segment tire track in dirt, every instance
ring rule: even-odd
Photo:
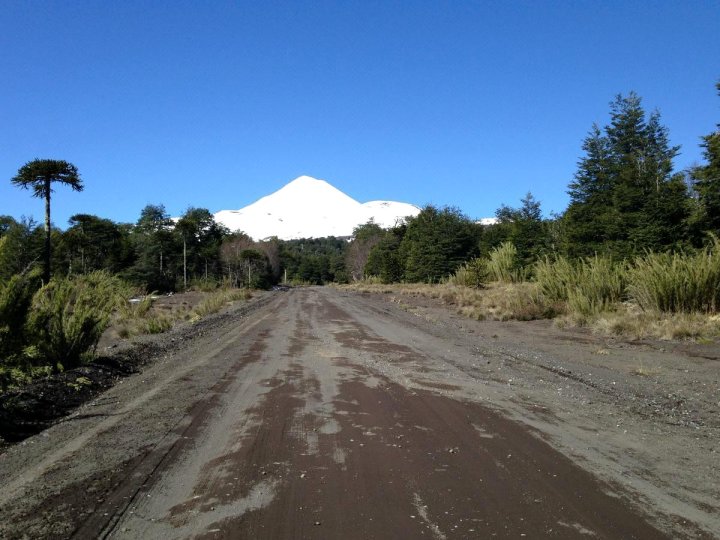
[[[258,319],[199,344],[189,364],[157,379],[156,385],[125,400],[115,429],[136,421],[146,431],[165,414],[168,422],[153,444],[125,455],[126,462],[116,465],[124,477],[104,486],[103,501],[78,520],[75,537],[140,538],[323,538],[334,539],[539,537],[666,538],[617,487],[603,482],[538,437],[532,430],[477,401],[459,398],[467,387],[491,397],[496,392],[480,380],[442,380],[448,365],[441,360],[453,345],[447,340],[431,338],[391,313],[378,318],[333,289],[308,288],[284,292],[258,314]],[[95,429],[70,454],[50,453],[83,460],[123,437],[122,431],[99,428],[103,421],[88,419]],[[88,487],[81,482],[70,483],[65,492],[51,485],[50,474],[40,471],[31,483],[42,480],[55,495],[43,501],[46,509],[62,505],[63,492],[70,498]],[[52,537],[52,529],[34,525],[38,537]]]
[[[269,389],[256,395],[252,408],[246,399],[239,399],[233,383],[224,388],[224,414],[234,418],[232,426],[210,418],[197,430],[203,447],[189,448],[158,475],[134,508],[114,527],[111,537],[218,538],[345,538],[349,539],[418,537],[453,538],[538,535],[561,538],[576,538],[582,531],[604,538],[663,538],[662,534],[608,492],[613,491],[522,427],[479,405],[406,388],[371,370],[372,357],[391,363],[425,362],[415,349],[377,335],[333,302],[331,297],[313,290],[295,291],[284,309],[288,324],[270,329],[260,363],[270,378],[254,378],[256,386]],[[220,441],[219,433],[232,434]]]

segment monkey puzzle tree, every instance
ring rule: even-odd
[[[75,191],[82,191],[84,187],[76,167],[66,161],[45,159],[36,159],[27,163],[20,168],[16,176],[11,179],[12,184],[25,189],[32,189],[34,197],[45,198],[45,248],[44,281],[49,283],[51,272],[51,237],[50,204],[53,183],[61,183],[69,186]]]

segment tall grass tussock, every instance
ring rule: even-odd
[[[531,269],[520,268],[517,262],[517,252],[511,243],[501,244],[485,258],[478,258],[467,262],[441,284],[433,285],[409,284],[387,284],[380,287],[368,282],[353,287],[364,291],[426,296],[439,299],[445,304],[455,306],[459,313],[474,319],[517,320],[556,318],[559,325],[574,325],[589,326],[594,332],[635,338],[686,339],[716,339],[720,333],[720,241],[715,239],[714,244],[706,249],[691,253],[648,253],[629,261],[615,261],[605,255],[573,260],[564,256],[546,257],[536,262]]]
[[[627,274],[624,263],[614,263],[610,258],[598,256],[572,261],[565,257],[560,256],[552,260],[547,257],[537,262],[534,269],[535,279],[539,286],[542,294],[550,301],[566,302],[568,309],[571,313],[585,317],[593,316],[606,311],[613,311],[624,298],[627,281]]]
[[[671,313],[717,313],[720,308],[720,243],[716,240],[713,246],[693,254],[649,253],[642,257],[637,258],[631,266],[628,275],[628,294],[644,310]]]
[[[487,271],[490,280],[505,283],[512,283],[524,281],[526,278],[526,274],[523,268],[519,264],[516,247],[510,242],[504,242],[490,252],[487,264]]]

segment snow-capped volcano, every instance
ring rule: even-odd
[[[325,181],[306,176],[300,176],[277,191],[239,210],[223,210],[215,213],[215,220],[232,230],[241,230],[257,241],[274,236],[284,240],[304,238],[318,238],[331,236],[342,237],[351,236],[354,228],[372,219],[383,228],[395,226],[397,220],[420,213],[420,208],[411,204],[391,201],[373,201],[362,204],[345,194]]]

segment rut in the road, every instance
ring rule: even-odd
[[[133,505],[134,514],[122,517],[114,536],[147,536],[213,538],[404,538],[426,536],[439,538],[538,535],[569,539],[585,532],[608,538],[660,538],[662,534],[637,516],[623,501],[606,493],[612,491],[523,427],[480,405],[403,387],[370,368],[377,362],[419,365],[429,362],[418,349],[379,336],[336,303],[333,297],[315,289],[295,292],[279,307],[277,317],[262,333],[262,344],[254,347],[254,356],[239,359],[240,366],[217,394],[218,402],[194,417],[192,433],[185,431],[184,452],[173,457],[163,472],[152,477]],[[246,384],[252,375],[253,390]]]
[[[438,358],[448,345],[389,315],[381,318],[360,308],[350,299],[330,289],[308,288],[279,295],[251,321],[239,321],[237,327],[208,335],[186,354],[167,359],[173,374],[150,370],[128,383],[139,385],[157,374],[157,386],[142,390],[129,386],[127,399],[117,388],[113,391],[118,400],[126,399],[111,424],[87,418],[85,432],[61,459],[87,465],[73,468],[79,475],[71,481],[64,477],[61,463],[47,463],[37,477],[50,495],[14,515],[4,510],[5,531],[13,531],[10,519],[39,537],[52,536],[58,524],[78,537],[145,538],[326,538],[331,539],[536,537],[573,538],[587,534],[602,538],[664,538],[612,486],[602,483],[526,428],[479,403],[450,394],[462,381],[428,383],[422,376],[439,372]],[[40,509],[52,516],[55,529],[42,521]]]

